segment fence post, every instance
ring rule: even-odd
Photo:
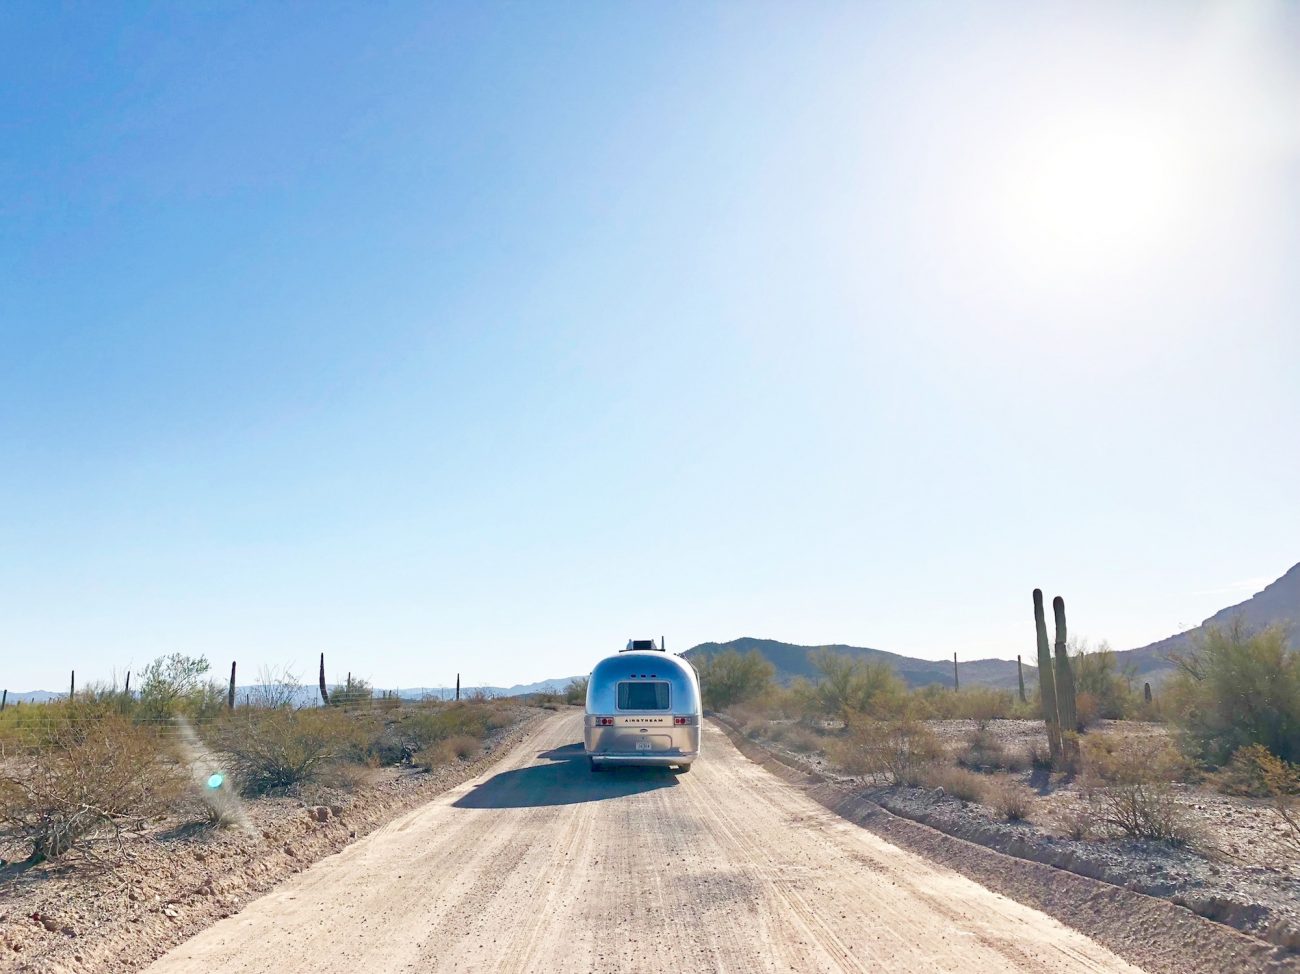
[[[235,702],[236,682],[236,661],[232,661],[227,701],[228,710],[233,710]]]
[[[7,688],[0,695],[0,712],[4,711],[7,701]]]

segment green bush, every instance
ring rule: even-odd
[[[371,707],[374,703],[374,693],[371,684],[363,678],[353,676],[349,673],[344,684],[337,685],[329,690],[329,705],[340,707]]]
[[[703,658],[696,663],[705,706],[712,710],[723,710],[740,703],[758,698],[770,690],[775,669],[757,649],[743,655],[732,648]]]
[[[1077,645],[1070,660],[1079,701],[1078,706],[1081,725],[1096,719],[1124,719],[1139,710],[1139,698],[1133,689],[1135,667],[1121,668],[1114,653],[1105,642],[1094,651],[1090,651],[1085,643]],[[1084,719],[1086,710],[1088,719]]]
[[[180,715],[203,717],[220,714],[225,709],[227,688],[207,678],[210,666],[206,657],[174,653],[154,660],[141,671],[138,713],[145,718],[162,718]]]
[[[822,677],[814,688],[817,703],[823,713],[841,719],[848,725],[860,720],[896,716],[904,710],[907,697],[905,684],[886,662],[850,657],[824,650],[813,655],[813,660]]]
[[[927,769],[942,757],[943,749],[936,736],[921,722],[905,720],[858,720],[846,735],[830,748],[831,760],[849,774],[885,775],[892,784],[914,784],[921,780]]]
[[[565,687],[563,695],[564,703],[581,706],[585,705],[589,682],[589,677],[582,677],[573,680]]]
[[[406,718],[400,725],[399,732],[412,746],[411,751],[416,752],[453,737],[464,736],[482,740],[492,731],[508,725],[510,721],[509,715],[499,707],[485,702],[457,702],[415,712]]]
[[[1238,621],[1228,626],[1209,628],[1193,651],[1177,659],[1178,669],[1163,689],[1169,715],[1179,730],[1184,751],[1194,759],[1216,767],[1224,765],[1238,749],[1258,743],[1283,762],[1300,763],[1300,655],[1288,649],[1285,633],[1278,626],[1251,633]]]
[[[315,780],[331,762],[355,757],[364,752],[368,741],[364,726],[350,719],[349,715],[327,708],[296,710],[280,710],[239,714],[223,728],[223,747],[232,758],[234,775],[247,793],[256,795],[279,791]]]

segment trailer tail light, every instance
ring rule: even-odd
[[[676,716],[672,719],[675,726],[684,726],[693,725],[696,719],[692,716]]]
[[[599,717],[595,719],[598,726],[610,726],[614,725],[614,717]]]

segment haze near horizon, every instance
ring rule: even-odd
[[[299,10],[268,5],[150,8],[15,3],[0,9],[0,510],[0,651],[9,688],[28,690],[111,676],[173,651],[314,673],[316,653],[380,686],[521,683],[580,672],[630,637],[667,636],[670,650],[749,634],[801,644],[850,643],[928,658],[1009,656],[1032,651],[1031,588],[1066,597],[1073,632],[1126,649],[1170,635],[1259,590],[1300,559],[1297,363],[1300,359],[1300,8],[1282,3],[874,6],[448,6]]]

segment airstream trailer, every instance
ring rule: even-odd
[[[617,765],[643,765],[676,766],[684,773],[698,756],[700,744],[701,698],[696,671],[687,660],[654,647],[653,641],[632,640],[624,651],[599,661],[589,677],[584,733],[586,751],[592,771],[602,771]]]

